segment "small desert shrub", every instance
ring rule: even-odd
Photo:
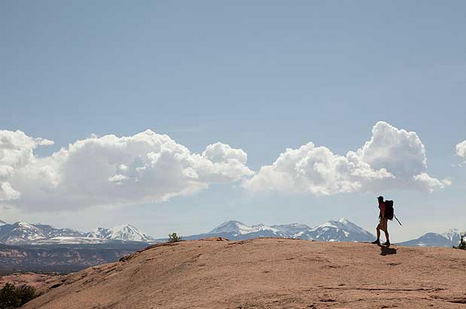
[[[21,306],[36,297],[35,289],[29,286],[17,287],[10,283],[7,283],[0,291],[0,309],[12,309],[17,308]]]
[[[466,233],[461,236],[459,245],[456,247],[455,248],[459,249],[466,250]]]
[[[168,242],[171,243],[178,242],[182,240],[182,237],[177,235],[176,233],[172,233],[168,235],[169,237]]]

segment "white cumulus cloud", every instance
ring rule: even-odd
[[[456,145],[456,154],[461,157],[465,157],[466,159],[466,140]]]
[[[466,158],[466,140],[456,145],[456,153],[459,157]],[[466,165],[466,161],[465,161],[461,163],[460,162],[459,167],[465,167]],[[1,170],[0,172],[1,174]]]
[[[0,130],[0,201],[10,201],[20,199],[21,193],[14,189],[10,182],[18,169],[25,168],[35,160],[33,150],[39,146],[53,145],[53,142],[45,139],[37,138],[32,138],[20,131],[16,131]]]
[[[52,141],[31,138],[22,132],[0,131],[0,201],[30,209],[57,209],[103,205],[123,205],[165,201],[176,196],[192,194],[207,187],[213,183],[237,181],[254,173],[246,166],[247,154],[240,149],[233,149],[229,145],[218,143],[208,146],[202,154],[191,153],[186,147],[177,143],[168,136],[148,130],[129,137],[118,137],[114,135],[96,136],[77,141],[47,157],[38,157],[34,155],[34,149],[39,146],[50,145]]]
[[[328,195],[361,191],[373,191],[385,189],[411,189],[429,191],[446,186],[451,182],[439,180],[428,175],[425,148],[420,139],[416,133],[398,129],[383,121],[375,124],[372,131],[372,138],[356,151],[350,151],[344,156],[335,154],[326,147],[317,147],[312,143],[305,144],[298,149],[288,149],[278,157],[272,165],[263,166],[257,174],[244,182],[244,186],[251,191],[262,191],[271,190],[287,194],[300,193],[308,193],[316,195]]]

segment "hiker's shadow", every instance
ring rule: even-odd
[[[385,247],[387,246],[381,246],[380,244],[381,251],[381,255],[383,256],[397,254],[397,250],[393,248]]]

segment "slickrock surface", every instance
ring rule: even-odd
[[[393,247],[388,249],[369,244],[353,243],[332,243],[285,239],[266,238],[244,241],[185,241],[177,243],[152,246],[141,252],[130,255],[118,262],[95,267],[67,276],[62,285],[53,288],[49,292],[25,305],[25,309],[38,308],[96,309],[131,308],[145,309],[154,308],[230,308],[240,309],[255,308],[466,308],[466,251],[443,248],[425,248]]]
[[[55,285],[60,284],[63,277],[57,274],[42,274],[32,273],[15,273],[10,275],[0,276],[0,289],[7,283],[11,283],[18,287],[26,285],[30,286],[35,288],[37,293],[41,294],[47,291],[51,287]]]

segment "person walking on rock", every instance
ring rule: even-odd
[[[379,223],[376,228],[377,235],[377,239],[371,243],[380,245],[380,230],[384,231],[386,239],[386,242],[381,245],[388,246],[386,247],[390,246],[389,236],[388,229],[388,219],[386,215],[386,205],[382,196],[378,196],[379,212]]]

